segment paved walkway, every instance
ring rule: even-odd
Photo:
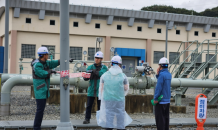
[[[33,121],[0,121],[0,128],[4,127],[7,128],[16,128],[21,127],[28,128],[32,128],[33,124]],[[193,118],[173,118],[171,119],[170,120],[170,126],[191,126],[196,125],[195,119]],[[155,120],[153,119],[136,119],[128,126],[130,127],[134,127],[139,126],[137,127],[144,126],[155,126]],[[90,124],[85,125],[81,123],[84,121],[82,120],[71,120],[72,123],[74,127],[81,128],[97,128],[98,126],[96,120],[91,120]],[[56,127],[59,122],[58,120],[44,120],[42,123],[42,127],[44,128],[51,127]],[[206,121],[205,125],[214,125],[218,126],[218,118],[208,118]]]

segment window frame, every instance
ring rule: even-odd
[[[45,47],[49,50],[47,51],[50,51],[49,47],[54,47],[54,54],[55,52],[55,50],[56,46],[54,45],[41,45],[41,47]],[[53,55],[53,59],[55,59],[55,54]],[[50,53],[49,55],[49,60],[50,58]]]
[[[31,24],[32,22],[31,18],[26,18],[26,22],[27,24]],[[30,20],[30,22],[27,22],[27,20]]]
[[[142,32],[142,27],[140,26],[138,26],[137,29],[138,33],[139,32]],[[139,31],[139,28],[141,28],[141,30]]]
[[[54,26],[55,26],[55,20],[50,20],[50,24],[50,25]],[[54,22],[54,25],[51,23],[52,22]]]
[[[208,61],[210,59],[216,54],[209,54],[209,55],[209,59],[208,59],[207,58],[208,53],[207,55],[206,53],[205,61],[208,62]],[[211,63],[216,62],[216,56],[211,60],[213,61],[209,62],[209,63],[213,62]],[[212,57],[210,57],[210,56],[211,56]]]
[[[160,57],[161,58],[163,58],[165,54],[165,52],[163,51],[153,51],[153,64],[159,64]],[[159,52],[163,53],[163,56],[157,57],[157,62],[155,62],[156,60],[155,61],[156,56],[155,58],[155,52]]]
[[[162,34],[162,29],[161,28],[157,28],[157,33],[159,33],[158,30],[160,30],[160,34]]]
[[[82,60],[83,58],[83,47],[75,46],[70,46],[69,55],[69,57],[74,59],[75,60]],[[81,59],[78,58],[78,59],[74,57],[71,57],[71,53],[71,48],[75,48],[76,49],[80,48],[81,50],[81,55]],[[76,56],[76,57],[80,57],[80,56]],[[72,54],[72,55],[76,55],[74,54]],[[75,53],[77,54],[79,53]]]
[[[199,36],[199,31],[196,31],[194,31],[194,36],[197,36]],[[197,32],[197,35],[196,34],[196,32]]]
[[[79,27],[79,22],[75,22],[77,21],[73,22],[73,27]],[[75,23],[77,23],[77,26],[75,26]]]
[[[89,56],[88,59],[89,60],[94,60],[95,59],[94,54],[95,56],[95,48],[93,47],[88,47],[88,56]],[[89,48],[90,49],[94,49],[94,51],[92,52],[94,52],[92,56],[90,55],[92,54],[89,54],[90,52]],[[96,52],[100,51],[99,50],[99,48],[96,48]],[[92,59],[92,58],[93,58],[94,59]]]
[[[197,59],[196,63],[202,63],[202,53],[199,59]],[[193,53],[192,53],[190,62],[191,61],[192,62],[193,61],[192,56],[193,58],[193,54],[195,55],[200,53]],[[201,61],[198,61],[199,60]]]
[[[216,33],[217,32],[212,32],[212,38],[213,37],[216,37]],[[214,33],[215,35],[215,36],[213,36]]]
[[[181,31],[180,30],[176,30],[176,35],[180,35],[181,33]],[[177,31],[179,31],[179,34],[177,34]]]
[[[34,57],[35,59],[36,55],[36,45],[34,44],[21,44],[21,58],[25,58],[30,59]],[[26,57],[25,52],[23,49],[23,45],[27,45],[34,46],[34,53],[33,51],[29,51],[27,52],[32,52],[34,54],[32,56],[28,56],[28,54]],[[26,48],[25,47],[25,49],[26,49]],[[23,53],[24,53],[24,54],[23,55]]]
[[[95,29],[100,29],[101,25],[100,23],[95,23]],[[99,28],[97,27],[99,24]]]
[[[117,25],[117,30],[121,30],[122,30],[122,25],[121,25]],[[118,26],[121,28],[119,29],[118,28]]]
[[[171,65],[172,63],[180,55],[180,52],[169,52],[169,60]],[[180,61],[180,56],[177,62],[174,63],[173,65],[176,65],[177,64],[178,65]],[[176,54],[177,55],[175,58],[175,59],[171,59],[170,57],[175,55],[175,53],[178,53]],[[171,53],[174,53],[174,54],[171,55]],[[177,54],[178,54],[178,55]]]

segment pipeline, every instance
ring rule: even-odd
[[[33,83],[32,75],[19,75],[12,77],[7,80],[2,87],[1,92],[1,115],[4,116],[10,115],[10,97],[12,88],[17,85],[32,85]],[[173,78],[171,83],[171,87],[177,87],[175,88],[186,87],[206,88],[218,88],[218,81],[202,80],[183,79],[179,78]],[[140,89],[144,88],[148,89],[152,86],[154,86],[154,83],[156,79],[144,76],[140,77],[128,77],[129,84],[135,88],[139,88]],[[77,88],[86,89],[88,86],[89,82],[83,80],[83,78],[70,78],[70,85],[76,86]],[[58,76],[53,75],[50,79],[50,84],[53,85],[60,85],[60,78],[59,74]],[[8,78],[11,75],[7,75]]]
[[[187,87],[202,88],[218,88],[218,81],[215,81],[211,79],[203,80],[199,79],[195,80],[183,78],[172,78],[171,85],[171,87],[175,88],[182,87]],[[151,84],[153,88],[154,84],[155,79],[153,78],[151,78],[152,81]]]
[[[0,112],[2,116],[6,116],[10,115],[10,97],[12,88],[17,85],[33,85],[33,82],[32,75],[18,75],[16,76],[12,75],[12,77],[7,80],[2,87],[1,92],[1,110]],[[86,89],[88,86],[89,82],[83,80],[83,78],[70,78],[70,85],[73,85],[77,87],[82,89]],[[52,76],[50,79],[50,85],[60,85],[60,76]],[[134,78],[128,78],[130,84],[132,85],[137,84],[136,79]],[[8,75],[4,77],[10,77],[10,75]]]
[[[21,74],[23,75],[19,74],[8,74],[2,73],[1,76],[2,74],[1,79],[1,83],[4,83],[5,82],[10,78],[17,76],[21,76],[26,75],[31,76],[31,74]]]

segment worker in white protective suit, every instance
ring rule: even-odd
[[[111,66],[113,66],[105,73],[104,73],[100,79],[99,95],[98,95],[101,102],[100,110],[98,111],[96,116],[97,122],[98,125],[104,128],[106,128],[106,130],[111,130],[115,128],[118,130],[124,130],[126,126],[130,124],[132,120],[126,112],[125,109],[125,96],[127,95],[129,88],[129,84],[128,80],[126,76],[122,71],[121,67],[122,63],[122,60],[120,56],[114,56],[111,61],[112,62]]]

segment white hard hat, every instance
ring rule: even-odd
[[[119,56],[114,56],[111,60],[111,62],[115,63],[122,64],[122,58]]]
[[[166,58],[164,57],[159,60],[159,64],[169,64],[169,60]]]
[[[48,49],[45,47],[40,47],[37,52],[39,55],[48,54]]]
[[[95,57],[100,58],[102,58],[102,60],[104,56],[102,52],[100,51],[98,51],[95,55]]]

